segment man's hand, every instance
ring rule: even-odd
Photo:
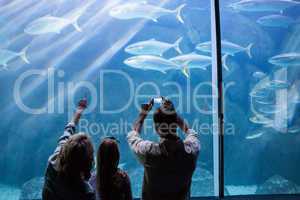
[[[152,108],[154,103],[154,99],[151,99],[149,103],[145,104],[142,104],[141,109],[141,111],[139,115],[137,120],[136,121],[133,126],[133,130],[134,130],[139,133],[140,133],[145,119],[150,111],[151,111]]]
[[[185,133],[187,133],[189,128],[188,124],[177,114],[177,123],[181,130]]]
[[[154,99],[151,99],[149,103],[145,104],[142,104],[141,107],[141,114],[145,114],[146,115],[150,112],[152,108],[154,103]]]

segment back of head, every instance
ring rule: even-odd
[[[177,135],[176,133],[178,125],[177,120],[177,115],[175,109],[173,105],[170,101],[166,100],[155,112],[153,118],[155,126],[155,128],[160,137],[165,138],[171,138]]]
[[[86,180],[90,178],[93,165],[94,162],[93,157],[93,146],[91,141],[89,137],[85,134],[81,134],[72,135],[69,140],[64,144],[58,156],[59,168],[59,174],[65,178],[69,182],[73,184],[82,183],[82,178]]]
[[[97,191],[101,199],[105,200],[110,199],[110,195],[112,194],[112,178],[115,174],[117,172],[119,163],[120,155],[118,145],[116,140],[107,138],[102,141],[102,142],[99,147],[97,154],[97,176],[96,181],[97,187]]]

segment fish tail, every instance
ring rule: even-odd
[[[78,21],[77,20],[72,23],[72,24],[74,27],[78,32],[82,32],[82,30],[78,24]]]
[[[226,55],[222,56],[222,64],[226,71],[229,71],[229,68],[227,64],[227,59],[229,55],[228,54],[224,54]]]
[[[173,11],[177,14],[176,15],[177,20],[183,24],[184,24],[184,21],[182,17],[182,10],[186,5],[187,4],[183,4],[179,6]]]
[[[188,79],[190,76],[190,72],[188,66],[187,65],[183,67],[182,72]]]
[[[173,46],[176,51],[180,54],[182,54],[182,52],[180,48],[180,43],[182,42],[183,38],[181,37],[178,39],[177,40],[174,44]]]
[[[251,50],[254,44],[252,43],[250,43],[246,48],[246,52],[250,59],[251,58],[252,58]]]
[[[29,47],[29,45],[27,46],[21,50],[21,53],[20,51],[19,55],[24,62],[28,64],[30,64],[30,62],[27,57],[27,51]]]

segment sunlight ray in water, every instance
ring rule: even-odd
[[[5,11],[16,8],[17,6],[18,5],[23,2],[24,4],[24,1],[22,0],[11,0],[10,2],[0,6],[0,13],[3,14],[5,13]]]
[[[118,51],[124,47],[124,45],[128,43],[143,27],[147,21],[148,20],[142,20],[127,32],[116,42],[108,49],[103,53],[98,58],[93,61],[91,65],[87,67],[85,71],[84,70],[81,76],[79,76],[73,77],[72,82],[85,80],[93,73],[98,69],[102,67],[102,65],[114,56]],[[75,90],[70,90],[68,94],[61,94],[61,92],[58,92],[58,95],[52,98],[47,102],[44,105],[54,104],[58,97],[62,95],[66,96],[67,95],[72,95],[72,94]],[[169,2],[169,0],[165,0],[159,5],[162,6]]]
[[[147,20],[143,20],[136,25],[130,30],[126,33],[108,49],[96,59],[95,59],[91,65],[87,67],[83,74],[80,76],[78,76],[77,80],[85,80],[96,70],[100,68],[116,54],[119,50],[123,48],[125,44],[126,44],[142,29],[146,21]]]
[[[45,41],[49,41],[58,36],[55,34],[49,35],[48,34],[46,38],[44,35],[34,37],[32,43],[35,48],[32,49],[30,57],[34,60],[36,59],[43,58],[43,56],[56,49],[61,49],[65,46],[69,45],[70,42],[71,46],[76,41],[78,40],[78,37],[84,37],[84,35],[80,36],[78,36],[78,32],[74,29],[73,31],[67,34],[63,37],[58,38],[55,42],[53,42],[45,47],[44,46]],[[88,25],[92,20],[92,17],[85,22],[81,25],[81,28],[86,29]],[[83,5],[84,9],[96,2],[96,0],[92,0],[87,3]],[[18,69],[22,67],[22,66],[17,60],[14,64],[14,66],[19,66]],[[19,37],[21,37],[25,35],[24,33]],[[43,66],[47,68],[47,65]],[[76,10],[76,9],[77,8],[73,9]]]
[[[53,67],[60,68],[60,64],[70,55],[77,49],[96,34],[104,26],[108,23],[110,18],[104,20],[100,20],[113,5],[117,4],[121,0],[116,0],[111,2],[107,5],[101,10],[93,17],[86,22],[82,27],[82,28],[87,30],[92,28],[97,27],[94,31],[81,36],[76,36],[78,35],[76,31],[73,32],[54,43],[43,50],[39,51],[37,50],[31,54],[31,58],[39,57],[46,54],[50,51],[57,48],[61,48],[64,53],[45,64],[44,67],[46,69],[49,67]],[[44,83],[47,79],[47,77],[42,78],[38,79],[24,89],[22,96],[25,98],[31,94],[38,87]],[[14,102],[8,106],[7,110],[12,110],[15,106]],[[63,45],[66,43],[71,43],[71,45]],[[94,0],[89,3],[93,3],[96,1]],[[65,46],[65,49],[62,47]]]
[[[14,15],[18,15],[22,13],[24,11],[38,2],[38,0],[28,1],[24,1],[20,0],[22,1],[16,1],[16,4],[13,6],[11,6],[15,9],[9,10],[6,12],[1,12],[0,16],[3,18],[11,19],[12,20]]]
[[[124,45],[128,43],[144,26],[147,21],[148,20],[142,20],[124,35],[108,49],[95,60],[93,62],[90,66],[88,66],[83,74],[76,79],[79,80],[85,80],[96,70],[102,67],[102,65],[114,56],[120,49],[124,47]],[[171,0],[163,0],[159,5],[159,7],[162,7],[170,1]]]
[[[45,7],[44,4],[46,1],[47,0],[43,0],[41,1],[25,11],[22,14],[18,15],[9,22],[5,24],[6,25],[0,28],[0,33],[3,34],[12,35],[11,33],[16,31],[21,27],[30,22],[30,16],[34,13],[36,14],[42,12],[44,7]],[[12,38],[6,41],[2,44],[1,45],[2,48],[6,48],[8,46],[12,44],[18,39],[26,35],[24,33],[23,31],[17,31],[21,33],[17,35],[16,35]],[[14,26],[14,25],[17,20],[20,25],[21,26]]]

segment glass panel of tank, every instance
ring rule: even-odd
[[[202,42],[210,41],[210,1],[184,0],[145,0],[107,0],[101,1],[91,0],[87,1],[75,0],[41,1],[2,0],[0,4],[0,62],[1,68],[0,77],[1,126],[0,155],[0,199],[40,198],[44,172],[48,157],[54,150],[57,140],[74,110],[75,103],[79,98],[87,97],[90,103],[89,109],[83,117],[77,131],[88,132],[91,136],[96,148],[102,138],[108,135],[114,136],[120,141],[121,155],[120,167],[127,171],[130,175],[134,197],[139,197],[141,193],[143,169],[129,149],[126,140],[126,135],[137,115],[141,104],[153,97],[166,96],[174,102],[178,111],[200,135],[202,146],[192,185],[191,196],[214,196],[213,170],[212,129],[211,63],[210,42],[201,47]],[[153,129],[151,116],[148,117],[142,137],[154,140],[159,139]]]
[[[222,63],[228,67],[223,69],[224,77],[224,84],[230,86],[225,95],[225,124],[233,124],[235,129],[234,134],[225,134],[225,187],[230,195],[267,194],[291,194],[300,193],[300,175],[298,171],[300,164],[299,149],[300,136],[299,105],[300,83],[300,41],[299,36],[300,2],[292,0],[245,0],[240,1],[232,0],[221,0],[221,9],[222,54],[225,58]]]

